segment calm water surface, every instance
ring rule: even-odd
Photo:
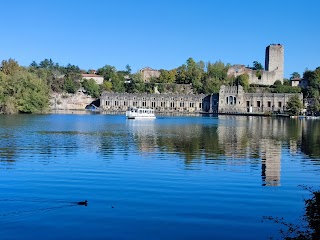
[[[271,236],[278,237],[279,225],[263,220],[263,216],[283,217],[290,222],[298,223],[303,215],[304,199],[309,195],[299,184],[319,188],[320,170],[320,120],[294,120],[277,118],[221,116],[217,117],[183,117],[161,116],[154,120],[147,121],[127,120],[123,115],[54,114],[50,115],[28,115],[0,116],[0,239],[265,239]],[[88,206],[77,205],[78,201],[88,200]]]

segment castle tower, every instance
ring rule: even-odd
[[[283,82],[284,72],[284,46],[280,44],[272,44],[267,47],[266,46],[265,65],[265,70],[270,72],[274,72],[275,74],[275,80],[279,80],[282,82]]]

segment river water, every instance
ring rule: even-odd
[[[47,115],[0,115],[0,239],[265,239],[269,237],[280,238],[279,231],[284,227],[263,218],[267,216],[282,217],[288,222],[300,224],[304,209],[304,201],[309,195],[303,186],[318,188],[320,176],[320,121],[279,118],[231,116],[160,116],[154,120],[126,120],[124,115],[88,114],[51,114]],[[88,200],[87,206],[77,203]]]

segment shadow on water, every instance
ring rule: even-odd
[[[266,220],[271,221],[284,227],[279,231],[283,239],[292,240],[320,240],[320,190],[315,190],[311,187],[301,186],[310,193],[310,197],[304,200],[305,204],[304,208],[305,212],[304,215],[299,219],[303,219],[298,224],[294,224],[287,221],[283,217],[264,216],[263,219]],[[274,237],[269,237],[272,239]]]

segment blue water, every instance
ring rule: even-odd
[[[48,115],[0,115],[0,239],[265,239],[269,237],[280,237],[279,231],[283,226],[263,220],[264,216],[284,217],[288,222],[299,223],[304,212],[304,200],[309,194],[301,185],[318,188],[320,176],[319,132],[320,124],[314,120],[296,120],[255,117],[201,116],[160,116],[156,119],[148,121],[128,120],[122,115],[88,114],[52,114]],[[89,201],[87,207],[76,203],[85,200]]]

